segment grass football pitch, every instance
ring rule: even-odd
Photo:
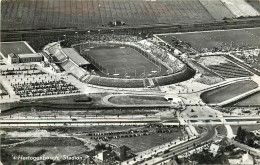
[[[111,47],[105,46],[101,46],[99,47],[95,47],[90,50],[89,54],[91,58],[98,62],[101,67],[102,65],[103,70],[103,74],[104,73],[111,75],[115,75],[115,74],[121,77],[123,76],[138,77],[142,77],[154,75],[156,74],[157,75],[161,73],[166,73],[167,69],[163,66],[161,66],[161,72],[159,66],[154,64],[145,57],[140,54],[140,53],[133,49],[128,47],[121,47],[117,46]]]

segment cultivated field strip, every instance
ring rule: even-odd
[[[219,0],[199,0],[208,11],[212,17],[217,20],[221,20],[225,18],[231,18],[235,17],[225,5]]]
[[[1,2],[1,16],[2,30],[15,30],[40,29],[63,28],[72,28],[76,27],[81,28],[96,27],[100,27],[103,25],[108,25],[109,22],[114,21],[122,21],[129,25],[171,24],[180,24],[205,23],[223,20],[223,18],[230,18],[244,16],[255,16],[260,14],[256,11],[260,9],[260,1],[248,0],[248,3],[243,0],[171,0],[158,0],[154,1],[138,0],[67,0],[5,0]],[[251,4],[257,9],[255,9],[249,4]]]
[[[249,4],[255,9],[259,12],[260,12],[260,0],[247,0],[245,1]]]
[[[229,9],[232,13],[238,17],[245,16],[258,16],[259,14],[260,13],[251,6],[243,0],[221,0]]]
[[[215,20],[198,0],[174,0],[170,1],[166,0],[151,1],[137,0],[125,1],[127,0],[100,0],[33,0],[9,0],[1,2],[2,30],[36,29],[65,28],[78,27],[82,28],[106,25],[111,21],[122,21],[129,25],[161,24],[199,23],[210,22]]]

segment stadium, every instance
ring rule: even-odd
[[[61,47],[62,43],[51,43],[44,48],[45,52],[54,58],[55,63],[68,73],[71,74],[82,82],[89,84],[108,87],[129,88],[148,88],[177,83],[189,79],[195,75],[195,71],[178,59],[156,45],[154,43],[143,40],[138,41],[135,37],[131,42],[119,41],[115,39],[111,41],[104,41],[102,40],[85,42],[72,44],[70,48]],[[161,50],[163,53],[164,57],[158,57],[158,55],[162,56]],[[114,36],[105,36],[109,38]],[[127,36],[130,38],[134,36]]]

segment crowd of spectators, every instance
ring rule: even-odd
[[[158,84],[163,85],[173,84],[176,83],[188,80],[190,78],[194,75],[195,75],[195,71],[187,67],[187,68],[182,71],[175,74],[171,74],[166,76],[158,77],[155,78],[158,83]]]
[[[87,35],[83,35],[76,37],[68,38],[61,42],[61,45],[65,47],[73,47],[78,44],[86,43],[97,42],[137,42],[141,40],[142,40],[142,38],[137,36],[130,35],[126,35],[102,34],[85,34]]]
[[[85,80],[90,84],[91,84],[103,86],[125,88],[140,88],[144,87],[144,84],[142,79],[127,79],[111,78],[102,77],[93,75],[90,78],[90,80]]]
[[[170,53],[165,45],[161,45],[159,40],[155,38],[150,38],[149,40],[148,38],[146,42],[141,42],[135,43],[144,50],[148,50],[149,51],[151,55],[155,56],[160,62],[162,62],[167,65],[171,69],[172,73],[176,73],[182,70],[185,66],[186,65],[172,55]]]

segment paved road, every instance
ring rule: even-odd
[[[238,142],[232,139],[228,139],[229,141],[230,142],[235,145],[235,146],[240,148],[246,151],[248,151],[252,154],[256,155],[254,156],[259,156],[260,154],[260,150],[258,149],[253,148],[249,146]]]
[[[156,162],[156,159],[153,163],[154,165],[162,162],[171,158],[175,155],[179,155],[184,153],[190,150],[194,149],[194,144],[198,145],[206,142],[212,139],[217,133],[215,128],[217,127],[206,126],[205,128],[207,129],[206,133],[204,133],[198,138],[182,144],[177,146],[170,149],[170,152],[164,154],[164,153],[158,155],[158,156],[164,158]],[[188,150],[187,148],[188,146]]]

